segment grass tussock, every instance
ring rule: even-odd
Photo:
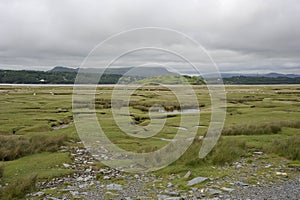
[[[4,170],[4,166],[0,165],[0,180],[3,176]]]
[[[21,179],[19,179],[12,183],[7,186],[0,189],[0,199],[3,200],[21,199],[24,198],[25,195],[33,191],[35,191],[34,190],[36,186],[37,175],[32,175]]]
[[[261,124],[254,125],[234,126],[225,127],[222,132],[222,135],[232,136],[235,135],[260,135],[271,134],[275,134],[279,133],[282,129],[283,127],[296,128],[300,128],[300,121],[283,121],[281,122],[273,122]]]
[[[246,155],[246,142],[243,140],[241,140],[233,138],[221,138],[215,147],[212,152],[210,152],[208,156],[207,156],[203,159],[199,159],[197,155],[198,155],[200,148],[202,144],[202,141],[196,140],[193,143],[183,156],[178,160],[178,164],[183,163],[188,166],[191,167],[198,167],[198,166],[211,164],[216,165],[224,165],[228,163],[229,164],[239,159],[243,156]],[[196,156],[191,156],[191,155],[195,155]]]
[[[230,136],[237,135],[252,135],[271,134],[275,134],[279,132],[280,132],[282,127],[278,124],[272,123],[267,123],[265,124],[252,125],[238,126],[233,126],[225,127],[222,132],[222,135]]]
[[[293,137],[283,140],[274,140],[272,143],[272,145],[265,147],[265,151],[270,153],[274,153],[280,156],[286,157],[287,158],[291,160],[300,160],[300,136],[293,136]]]
[[[5,161],[15,160],[15,159],[31,154],[43,152],[54,152],[58,150],[60,146],[64,145],[68,138],[66,135],[35,135],[30,138],[25,137],[21,136],[4,136],[0,137],[0,160]]]
[[[227,163],[231,163],[239,159],[246,154],[246,143],[244,140],[240,140],[231,138],[229,140],[228,138],[220,141],[212,152],[209,156],[209,160],[210,160],[212,164],[219,165],[223,165]]]

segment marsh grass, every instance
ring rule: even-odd
[[[289,138],[284,140],[273,140],[272,145],[266,146],[265,149],[266,152],[273,153],[277,154],[277,155],[285,157],[291,160],[300,160],[300,136],[293,136]]]
[[[64,145],[65,143],[68,139],[67,135],[62,134],[64,135],[33,135],[32,137],[16,136],[1,136],[0,139],[0,160],[5,161],[15,160],[16,159],[22,157],[26,155],[42,152],[54,152],[58,150],[60,146]]]
[[[2,200],[6,200],[21,199],[28,193],[33,192],[36,187],[37,175],[31,175],[15,181],[7,186],[0,189],[0,199]]]
[[[213,151],[209,156],[209,159],[213,165],[223,165],[227,163],[231,163],[236,160],[240,159],[241,157],[246,155],[247,150],[246,149],[246,141],[244,140],[240,140],[233,138],[228,138],[224,139],[221,139]]]
[[[253,151],[265,151],[265,156],[273,160],[278,155],[299,162],[299,135],[300,121],[296,121],[299,117],[299,97],[297,93],[289,92],[300,89],[290,86],[269,86],[265,87],[251,86],[226,86],[229,105],[223,135],[211,153],[204,159],[197,158],[203,141],[195,139],[193,143],[181,157],[169,166],[156,172],[163,177],[173,173],[180,173],[183,177],[187,171],[192,171],[192,177],[202,176],[219,178],[226,175],[227,170],[219,170],[216,166],[230,164],[242,157],[251,158]],[[6,134],[0,137],[0,160],[9,160],[0,163],[0,178],[2,172],[1,185],[10,184],[5,194],[12,199],[22,198],[22,191],[30,192],[30,177],[33,171],[38,174],[38,179],[50,179],[72,173],[69,169],[62,168],[62,163],[70,163],[71,159],[68,153],[52,153],[58,150],[61,145],[74,145],[68,141],[79,141],[74,125],[65,129],[53,130],[53,127],[72,121],[71,104],[71,88],[55,87],[2,87],[3,92],[5,89],[7,95],[0,95],[1,104],[0,111],[0,134]],[[122,133],[115,124],[110,110],[112,87],[101,87],[97,88],[97,92],[94,102],[79,102],[83,108],[89,108],[95,101],[100,124],[110,140],[125,150],[142,153],[156,151],[169,143],[158,139],[142,139],[130,137]],[[160,105],[169,111],[189,108],[188,104],[180,107],[175,97],[168,88],[157,86],[146,86],[137,89],[131,98],[130,105],[132,121],[141,126],[147,125],[149,121],[148,111],[154,103]],[[206,89],[196,86],[197,95],[201,109],[201,124],[208,127],[211,117],[210,98]],[[173,139],[175,133],[174,128],[180,126],[180,115],[171,114],[167,116],[166,127],[155,136],[159,138]],[[24,186],[17,187],[14,182],[16,176]],[[198,129],[198,135],[204,136],[206,129]],[[181,185],[186,186],[186,179],[180,179]],[[291,102],[279,102],[278,98]],[[280,89],[282,94],[275,93]],[[189,120],[193,120],[193,114]],[[124,102],[120,101],[121,107]],[[16,192],[12,191],[15,186]]]
[[[259,124],[253,125],[254,124],[249,125],[239,126],[233,126],[225,127],[222,132],[222,135],[228,136],[239,135],[260,135],[273,134],[277,134],[282,131],[283,126],[284,127],[295,128],[300,128],[300,121],[282,121],[278,122],[272,122]]]
[[[192,168],[199,167],[206,165],[223,165],[228,164],[246,155],[247,151],[246,141],[236,138],[231,138],[221,137],[217,144],[214,148],[213,151],[208,154],[208,156],[203,159],[198,158],[198,155],[202,142],[201,140],[195,140],[188,150],[187,150],[179,160],[175,162],[175,165],[179,164],[181,165],[185,165]],[[193,155],[195,156],[190,156]]]
[[[225,127],[222,132],[222,135],[228,136],[237,135],[249,135],[272,134],[276,134],[281,131],[281,126],[277,124],[273,123],[267,123],[263,124],[251,125],[237,126],[233,126]]]
[[[3,176],[4,170],[4,166],[2,165],[0,165],[0,180]]]

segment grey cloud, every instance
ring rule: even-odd
[[[113,34],[132,28],[154,26],[171,28],[183,32],[199,41],[209,52],[220,67],[220,71],[252,71],[262,70],[299,73],[300,35],[300,28],[298,24],[300,17],[300,0],[216,0],[208,1],[200,0],[188,1],[178,0],[170,1],[148,0],[144,1],[132,0],[117,1],[113,0],[63,0],[59,1],[47,0],[38,1],[34,0],[2,0],[0,4],[0,68],[38,68],[43,69],[58,65],[78,67],[83,60],[97,44]],[[165,44],[166,48],[171,45],[178,45],[178,48],[186,48],[185,52],[189,53],[195,59],[198,55],[193,55],[193,50],[187,46],[183,46],[166,37],[161,39],[161,43]],[[120,42],[108,46],[106,54],[99,60],[99,64],[105,63],[102,59],[115,54],[120,46]],[[162,55],[157,55],[155,61],[176,65],[174,61],[169,61]],[[137,59],[151,62],[151,57],[144,55],[139,55]],[[130,38],[121,45],[139,42],[138,38]],[[127,66],[125,60],[119,66]]]

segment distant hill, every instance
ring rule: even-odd
[[[105,69],[101,68],[89,68],[83,69],[85,68],[80,69],[80,72],[87,73],[98,73],[111,74],[122,75],[126,74],[126,76],[130,76],[149,77],[167,74],[174,74],[174,73],[169,71],[166,69],[162,67],[135,67],[137,68],[132,67],[129,67],[125,68],[109,68]],[[57,66],[50,70],[49,72],[78,72],[79,69],[65,67]]]
[[[275,77],[256,76],[235,76],[233,77],[227,78],[223,78],[223,82],[228,85],[229,84],[237,84],[237,85],[241,84],[250,85],[269,84],[300,84],[300,77],[291,78],[289,77],[281,77],[283,76]]]
[[[19,71],[15,70],[0,70],[0,83],[17,84],[74,84],[77,74],[76,72],[54,71],[50,71],[46,72],[42,71],[31,71],[23,70]],[[121,76],[123,75],[109,74],[104,74],[101,78],[98,83],[101,84],[113,84],[117,83]],[[90,74],[86,73],[81,79],[81,83],[84,84],[89,84],[94,83],[95,74]]]
[[[271,77],[275,78],[278,77],[282,77],[295,78],[300,77],[300,75],[298,74],[286,74],[271,72],[273,73],[259,74],[255,74],[239,73],[221,73],[222,78],[227,78],[243,76],[244,77]]]
[[[205,81],[201,78],[194,76],[193,77],[185,75],[186,76],[178,75],[169,74],[165,75],[161,75],[148,78],[147,78],[133,82],[133,83],[140,84],[145,84],[154,85],[161,84],[172,85],[183,84],[200,85],[204,85],[205,83]]]
[[[65,67],[61,66],[57,66],[52,69],[47,72],[77,72],[78,70],[79,69]]]
[[[129,67],[127,68],[110,68],[105,70],[103,69],[92,69],[94,68],[83,69],[83,75],[80,83],[85,84],[94,83],[95,78],[97,78],[99,72],[103,73],[101,80],[97,83],[102,84],[115,84],[120,81],[125,84],[129,83],[158,84],[156,83],[167,84],[179,84],[183,76],[191,84],[205,84],[201,77],[193,77],[178,75],[161,67],[136,67],[138,68]],[[10,70],[0,70],[0,83],[19,84],[74,84],[77,75],[78,69],[58,66],[49,71]],[[300,75],[294,74],[288,74],[270,73],[268,74],[260,75],[250,74],[246,75],[226,74],[222,74],[224,84],[244,84],[248,85],[261,84],[300,84]]]

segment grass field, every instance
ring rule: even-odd
[[[167,174],[176,173],[183,175],[188,171],[192,171],[193,177],[198,175],[212,177],[221,176],[227,173],[235,173],[230,171],[224,172],[211,167],[228,165],[242,158],[247,159],[251,162],[251,155],[258,150],[266,153],[264,159],[275,163],[282,159],[286,159],[290,166],[300,166],[300,86],[294,85],[271,86],[227,86],[227,112],[225,126],[220,140],[212,152],[204,159],[198,159],[198,153],[203,140],[195,139],[192,145],[177,161],[155,173],[163,176]],[[71,173],[63,167],[63,163],[69,163],[71,158],[68,152],[61,152],[60,146],[73,146],[79,141],[73,121],[72,104],[72,87],[58,87],[50,86],[46,87],[32,86],[0,86],[0,185],[14,185],[22,180],[33,180],[32,176],[39,180],[46,180]],[[98,87],[95,101],[97,114],[100,123],[104,131],[112,142],[124,149],[137,152],[147,152],[154,151],[168,144],[167,139],[172,139],[180,125],[180,114],[169,114],[164,128],[155,137],[146,139],[134,138],[123,133],[118,127],[112,118],[111,107],[112,86]],[[150,123],[148,111],[153,104],[158,104],[164,106],[165,110],[172,111],[181,109],[173,93],[166,88],[158,86],[145,86],[134,93],[131,98],[130,109],[132,120],[137,124],[144,126]],[[201,113],[197,136],[205,136],[211,118],[210,105],[210,99],[206,86],[194,86],[199,102]],[[16,198],[31,190],[29,186],[20,188],[20,193]],[[193,113],[189,115],[191,121],[199,113]],[[189,104],[184,106],[189,109]],[[12,192],[6,189],[6,193]]]

